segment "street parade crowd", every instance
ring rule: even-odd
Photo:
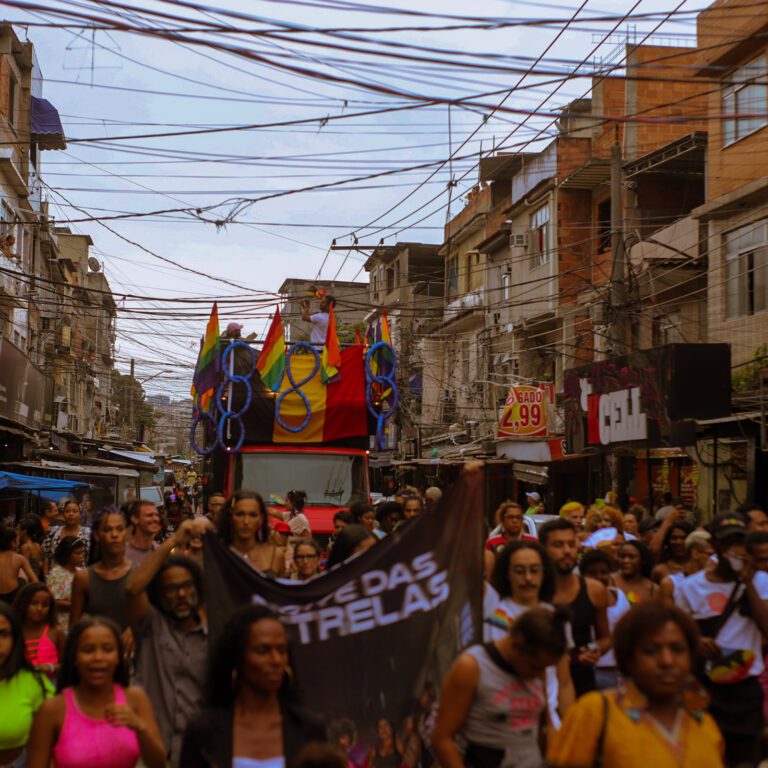
[[[544,519],[538,493],[530,493],[525,507],[511,500],[501,504],[483,547],[482,642],[465,649],[454,661],[438,690],[426,690],[418,718],[405,730],[384,717],[377,723],[377,741],[359,760],[352,751],[356,736],[352,720],[323,723],[323,713],[310,711],[302,703],[290,664],[288,633],[278,614],[256,603],[236,609],[209,645],[204,585],[204,536],[215,536],[237,556],[268,578],[307,581],[366,551],[434,506],[434,525],[442,525],[439,488],[430,487],[421,495],[411,488],[374,507],[361,501],[337,512],[330,544],[316,542],[303,510],[307,494],[293,489],[273,508],[255,491],[240,490],[228,497],[212,492],[197,516],[174,496],[160,509],[144,499],[87,513],[74,497],[45,505],[40,516],[30,514],[0,524],[0,765],[16,768],[187,767],[280,768],[588,768],[757,766],[766,755],[765,711],[768,704],[764,641],[768,632],[768,514],[751,504],[700,525],[680,498],[673,498],[653,515],[636,503],[623,511],[609,499],[587,507],[572,500]]]

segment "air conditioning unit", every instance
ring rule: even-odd
[[[517,247],[527,248],[528,244],[528,232],[524,232],[520,233],[510,233],[510,247],[514,248]]]

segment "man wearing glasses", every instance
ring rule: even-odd
[[[203,699],[208,648],[207,627],[199,614],[203,596],[203,577],[199,561],[188,555],[171,553],[176,548],[182,552],[188,547],[191,538],[202,535],[213,528],[211,521],[203,517],[195,520],[184,520],[174,534],[143,560],[131,574],[126,585],[128,615],[140,650],[136,669],[135,682],[146,691],[152,705],[171,766],[178,765],[182,738],[187,723],[196,712]]]

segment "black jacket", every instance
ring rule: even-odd
[[[231,768],[233,759],[233,709],[208,708],[203,710],[188,724],[184,735],[179,766],[185,768]],[[321,720],[317,716],[302,708],[289,703],[282,703],[281,707],[283,719],[283,743],[286,768],[293,768],[299,753],[308,742],[326,741],[326,732]]]

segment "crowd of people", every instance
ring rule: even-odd
[[[278,615],[256,604],[235,611],[213,645],[209,644],[205,604],[203,538],[215,534],[233,554],[267,577],[295,582],[309,580],[376,545],[437,503],[441,491],[431,487],[422,495],[409,490],[379,504],[356,503],[335,513],[331,541],[313,539],[303,490],[291,490],[273,507],[252,490],[210,494],[199,517],[141,500],[88,513],[71,497],[0,530],[0,766],[43,768],[94,768],[98,766],[231,766],[238,768],[518,768],[594,766],[756,766],[765,755],[764,729],[768,684],[763,643],[768,631],[768,514],[753,504],[697,527],[679,498],[653,516],[636,504],[624,512],[609,502],[588,508],[573,500],[542,525],[540,499],[528,497],[527,509],[510,499],[499,506],[484,545],[483,640],[456,657],[439,692],[432,690],[424,721],[401,733],[385,718],[378,725],[378,740],[357,765],[348,754],[355,727],[335,720],[327,733],[319,716],[303,708],[289,664],[288,634]]]
[[[535,704],[532,715],[542,717],[544,737],[530,763],[510,757],[507,766],[538,766],[542,753],[555,766],[634,766],[660,764],[695,766],[756,766],[766,755],[765,721],[768,714],[768,677],[764,663],[768,630],[768,517],[760,506],[751,503],[734,512],[718,515],[705,526],[697,525],[681,498],[673,498],[653,516],[636,503],[623,512],[617,505],[605,502],[588,507],[571,500],[539,527],[536,538],[525,532],[524,515],[542,513],[529,497],[529,511],[511,500],[501,504],[485,548],[484,650],[471,649],[457,660],[448,678],[451,699],[438,721],[440,761],[456,765],[447,741],[473,720],[474,708],[489,696],[499,699],[502,691],[515,690],[521,710],[542,697],[531,686],[542,679],[536,668],[547,660],[543,681],[547,705]],[[523,629],[520,618],[542,608],[549,611],[549,640],[564,638],[563,652],[556,643],[542,643],[539,624]],[[517,726],[510,719],[507,742],[498,731],[491,747],[511,749],[522,732],[529,734],[530,718],[520,717]],[[558,612],[565,609],[567,620],[562,631],[558,629]]]

